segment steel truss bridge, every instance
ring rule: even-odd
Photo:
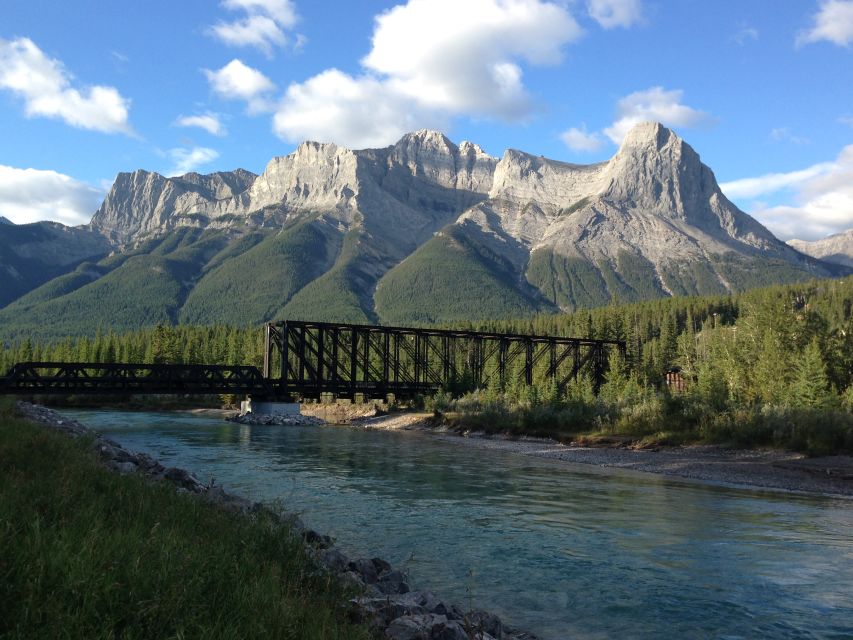
[[[263,371],[253,366],[28,362],[15,364],[0,381],[0,394],[233,394],[272,399],[316,398],[326,394],[344,398],[385,398],[392,393],[397,399],[432,393],[442,388],[470,389],[554,379],[561,388],[580,375],[588,375],[596,388],[603,383],[610,351],[617,348],[624,356],[625,342],[549,336],[293,321],[266,324]]]

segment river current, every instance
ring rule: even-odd
[[[149,453],[166,465],[190,469],[205,483],[212,478],[228,490],[299,513],[308,526],[334,537],[339,547],[351,556],[380,556],[409,573],[414,588],[434,590],[444,600],[493,611],[514,626],[533,631],[544,640],[618,638],[814,638],[853,639],[853,501],[724,487],[633,472],[562,463],[440,440],[424,433],[369,431],[345,427],[279,427],[242,425],[189,414],[67,410],[63,412],[134,450]]]

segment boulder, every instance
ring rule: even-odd
[[[503,632],[503,626],[499,617],[486,611],[480,610],[473,610],[465,615],[464,621],[467,628],[477,632],[486,632],[491,636],[498,639],[502,638]]]
[[[402,616],[392,621],[387,628],[385,632],[385,637],[394,640],[432,640],[433,636],[432,631],[436,626],[447,622],[446,617],[440,615],[430,614],[418,614],[409,616]],[[463,640],[468,639],[463,636]]]
[[[410,587],[406,581],[406,577],[404,573],[398,570],[391,570],[384,573],[380,574],[377,584],[378,589],[384,594],[404,594],[410,592]]]

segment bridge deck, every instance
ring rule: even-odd
[[[580,375],[588,375],[596,387],[604,381],[609,351],[616,347],[624,354],[625,342],[549,336],[292,321],[266,324],[263,373],[253,366],[34,362],[17,363],[0,382],[0,394],[231,394],[270,398],[316,397],[327,392],[342,397],[368,396],[381,398],[393,393],[398,398],[430,393],[447,386],[462,389],[484,388],[497,382],[503,387],[517,382],[528,384],[549,379],[561,388]]]

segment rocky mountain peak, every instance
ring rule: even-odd
[[[11,225],[15,224],[3,216],[0,216],[0,224]]]
[[[788,244],[803,253],[819,259],[853,268],[853,228],[846,231],[831,235],[825,238],[814,241],[804,241],[795,239],[789,240]]]
[[[666,216],[684,219],[707,206],[707,201],[718,188],[712,172],[702,163],[698,154],[671,130],[658,123],[639,123],[627,133],[618,152],[608,164],[610,183],[604,195],[608,200],[622,203],[629,206],[639,206]]]
[[[659,151],[668,144],[672,143],[677,144],[683,142],[674,132],[658,122],[647,121],[639,123],[630,129],[624,138],[620,147],[620,151],[630,148],[637,148],[649,152]]]

